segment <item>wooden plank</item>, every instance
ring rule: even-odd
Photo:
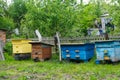
[[[3,41],[0,40],[0,60],[5,60],[3,52],[3,49],[4,45]]]
[[[105,40],[104,36],[85,36],[87,37],[83,36],[85,37],[81,36],[79,37],[60,37],[60,42],[63,43],[68,43],[72,42],[70,43],[79,42],[92,42],[90,41],[94,42],[92,41],[98,41]],[[54,44],[54,37],[44,37],[42,38],[43,42],[51,44]],[[110,35],[109,38],[109,40],[120,40],[120,36],[118,35]],[[29,39],[35,41],[38,39],[32,38],[34,39]],[[9,38],[8,41],[10,41]]]
[[[60,43],[59,34],[57,32],[56,35],[58,41],[59,53],[59,60],[62,61],[61,54],[61,47]]]

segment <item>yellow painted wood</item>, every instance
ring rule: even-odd
[[[13,54],[16,53],[31,53],[32,49],[32,48],[31,44],[28,43],[32,41],[31,40],[19,39],[15,40],[12,40],[13,50]]]

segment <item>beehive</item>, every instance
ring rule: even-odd
[[[88,43],[81,43],[83,44],[79,43],[63,43],[65,44],[61,44],[61,49],[62,55],[61,53],[62,59],[70,59],[73,60],[71,59],[76,60],[82,60],[86,62],[94,56],[94,44]]]
[[[98,63],[98,61],[109,61],[107,60],[114,62],[120,61],[120,41],[114,41],[110,40],[108,41],[101,41],[95,42],[96,51],[97,57],[97,61],[96,59],[97,62],[95,63]]]
[[[0,40],[2,40],[5,44],[6,40],[6,30],[2,29],[0,29]]]
[[[32,52],[31,48],[32,50],[31,46],[32,45],[28,43],[32,40],[20,39],[15,39],[17,40],[12,40],[13,50],[13,54],[21,53],[25,54],[23,53],[31,53]]]
[[[31,56],[33,60],[37,61],[41,60],[39,61],[44,61],[46,59],[50,59],[52,56],[52,45],[51,44],[47,44],[42,42],[30,42],[31,45],[32,43],[32,52]]]

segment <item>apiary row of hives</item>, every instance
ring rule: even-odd
[[[96,62],[97,64],[101,62],[99,61],[107,61],[116,62],[120,60],[120,41],[115,40],[113,41],[107,40],[109,41],[99,41],[92,43],[66,43],[62,44],[61,42],[61,58],[64,60],[81,60],[85,62],[88,62],[95,54],[96,52]],[[27,55],[24,57],[30,57],[30,55],[32,59],[36,61],[41,60],[39,61],[44,61],[46,59],[50,59],[52,56],[52,50],[51,48],[53,45],[41,42],[36,41],[24,40],[12,40],[13,48],[13,53],[15,57],[15,59],[21,59],[23,57],[24,59],[23,55]]]

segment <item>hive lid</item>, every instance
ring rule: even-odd
[[[38,41],[33,41],[28,43],[33,44],[40,44],[52,46],[54,45],[50,44]]]
[[[113,42],[115,40],[101,40],[99,41],[95,41],[95,43],[98,42]]]
[[[12,40],[12,44],[17,44],[15,43],[19,44],[20,42],[20,44],[23,43],[27,43],[32,41],[28,39],[12,39],[11,42]]]
[[[19,39],[11,39],[12,41],[23,40],[27,40],[32,41],[29,39],[17,38]]]
[[[81,45],[88,44],[92,44],[90,43],[61,43],[61,45]]]

